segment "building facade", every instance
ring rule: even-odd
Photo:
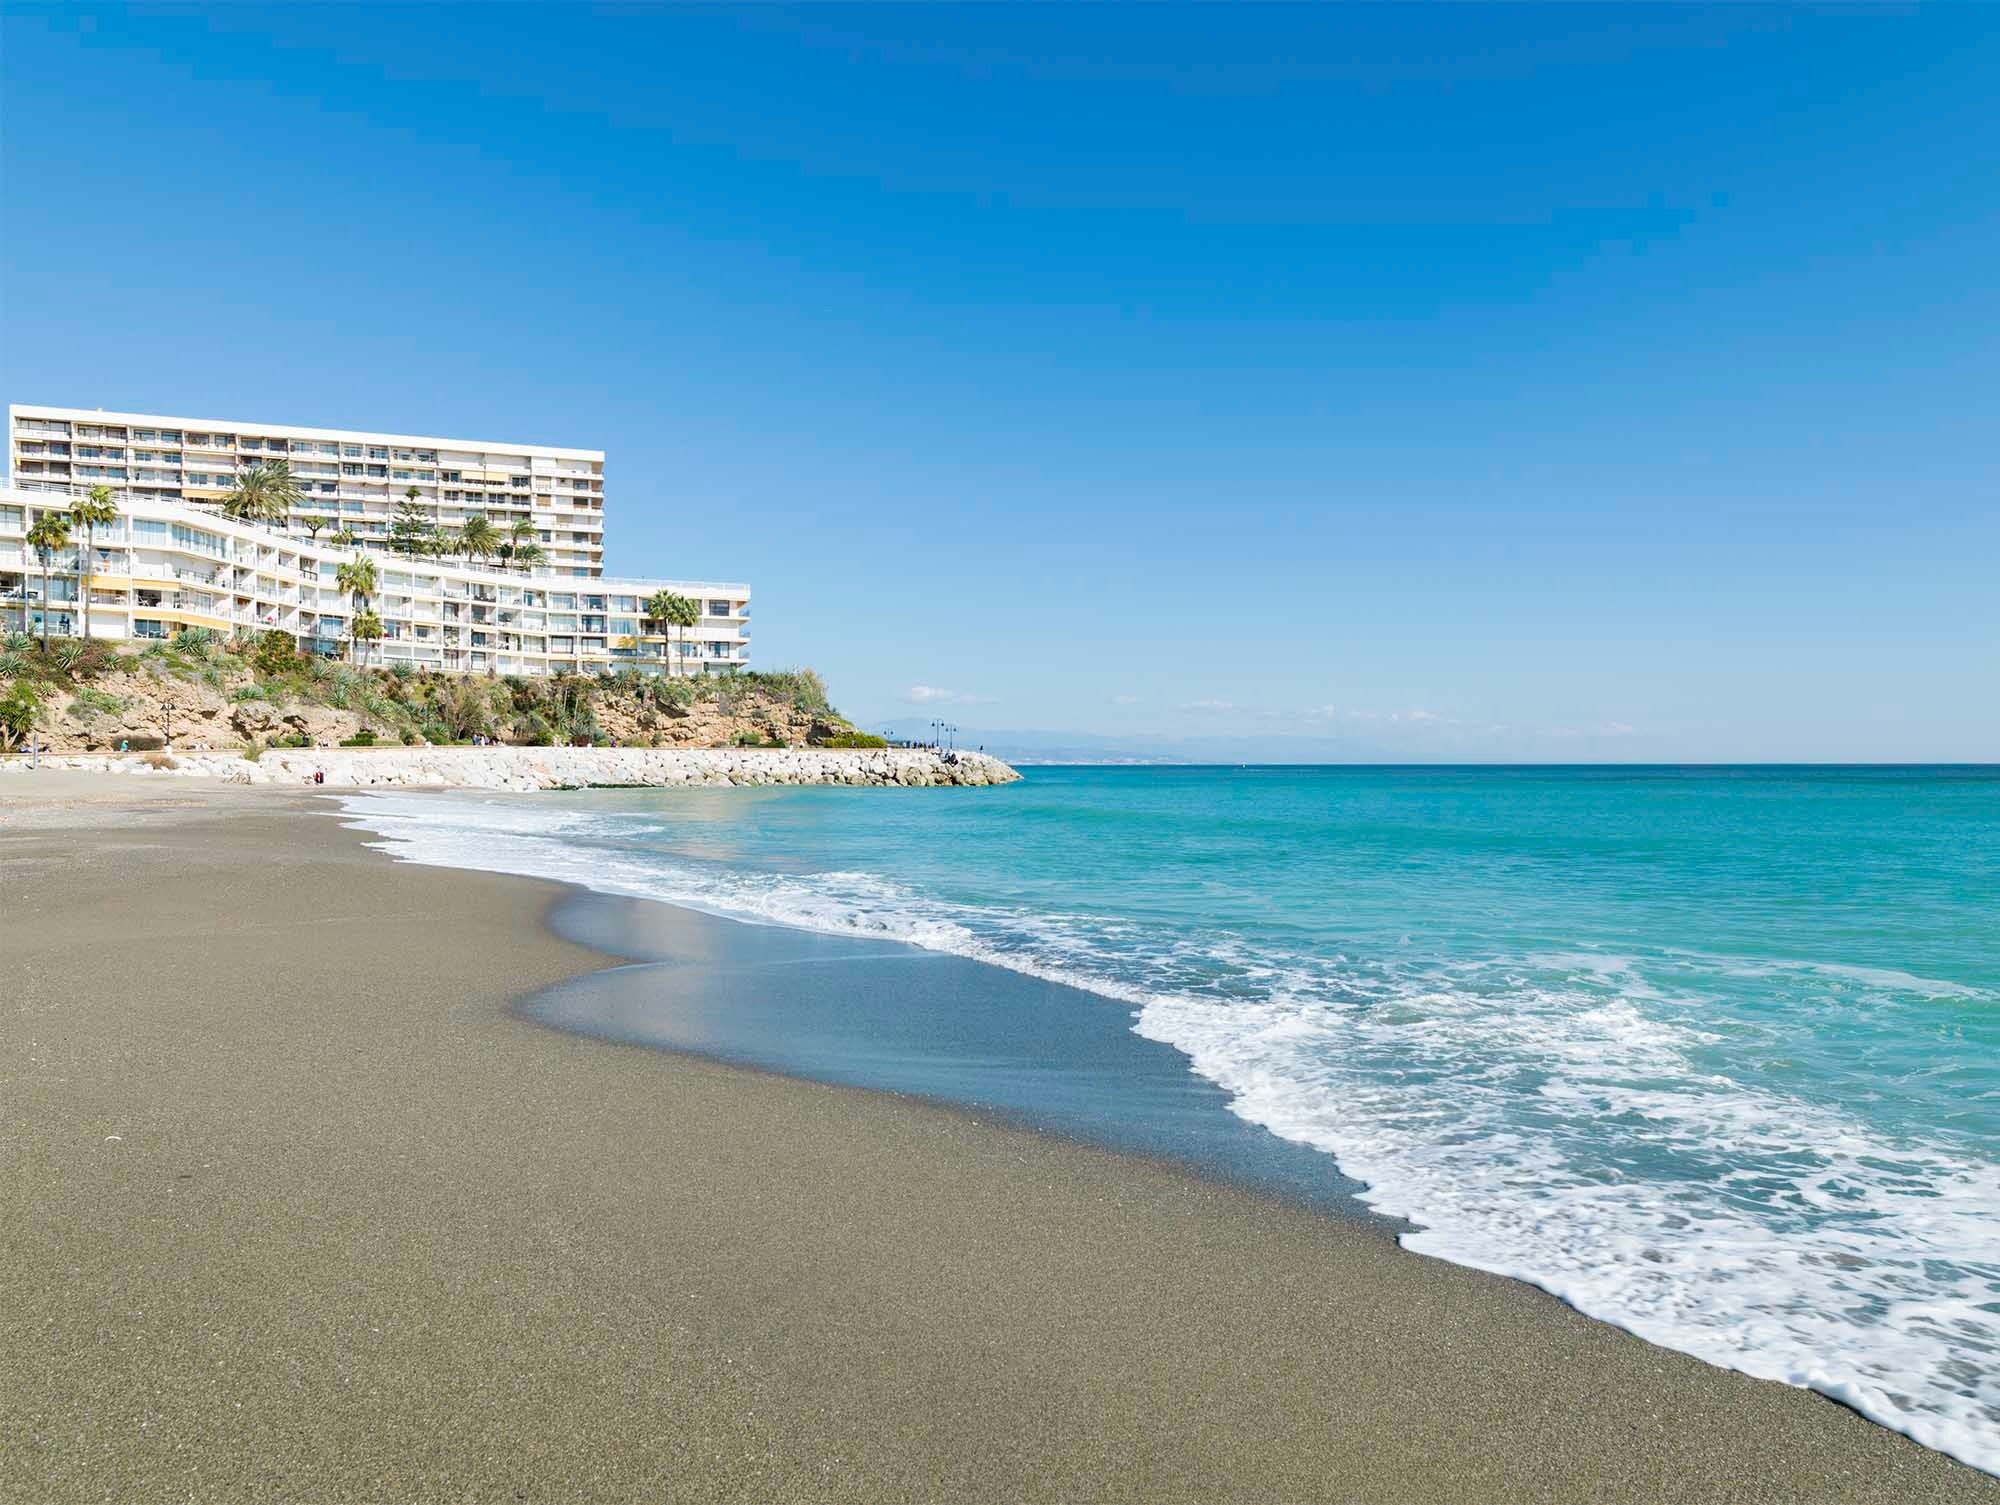
[[[0,623],[11,629],[67,635],[84,632],[84,539],[79,532],[44,572],[25,535],[42,512],[62,512],[96,485],[109,487],[122,518],[95,533],[89,561],[89,633],[104,638],[163,638],[188,625],[234,634],[276,629],[294,634],[304,650],[328,655],[362,652],[369,663],[525,675],[620,669],[726,671],[749,663],[748,585],[603,576],[603,453],[591,451],[16,405],[9,408],[10,484],[0,490]],[[444,530],[483,514],[504,534],[518,517],[530,520],[545,557],[531,572],[490,561],[401,556],[389,550],[389,521],[414,487],[419,507]],[[231,520],[219,508],[241,468],[279,456],[290,462],[302,503],[283,527]],[[646,597],[666,588],[697,602],[698,626],[676,631],[643,615]],[[375,561],[378,586],[363,600],[339,589],[336,571],[357,556]],[[348,629],[363,609],[380,618],[384,636],[373,644],[353,644]]]
[[[9,407],[10,470],[15,485],[31,489],[109,486],[120,500],[180,501],[208,509],[219,506],[244,468],[273,459],[286,459],[302,493],[298,522],[327,532],[352,531],[364,546],[385,545],[390,519],[409,493],[440,527],[452,528],[481,513],[504,531],[521,517],[530,520],[553,573],[579,578],[603,575],[605,454],[601,451],[15,404]]]

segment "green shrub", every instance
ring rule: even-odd
[[[0,750],[10,750],[24,743],[37,724],[42,707],[40,692],[30,683],[23,681],[14,684],[4,697],[0,697]]]
[[[277,629],[271,629],[259,633],[251,655],[252,663],[258,672],[273,678],[289,673],[297,666],[299,657],[295,640],[291,634]]]
[[[302,732],[292,732],[273,738],[270,745],[275,748],[300,749],[310,748],[313,744],[310,738]]]
[[[338,744],[342,747],[354,747],[365,748],[375,746],[377,741],[376,735],[371,729],[363,728],[351,737],[344,739]]]
[[[126,709],[126,703],[123,699],[87,685],[76,690],[73,695],[71,707],[72,714],[80,710],[91,714],[106,715],[118,715]]]
[[[253,741],[243,748],[242,757],[247,761],[257,762],[265,748],[260,743]]]
[[[416,730],[406,729],[400,733],[400,740],[404,746],[415,746],[424,740]]]
[[[888,747],[888,741],[880,736],[848,730],[825,740],[818,745],[830,748],[843,749],[879,749]]]
[[[229,692],[229,700],[234,703],[261,701],[274,701],[277,697],[265,686],[253,684],[237,687]]]

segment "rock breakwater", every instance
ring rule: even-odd
[[[239,784],[341,788],[457,788],[517,792],[586,787],[710,787],[800,785],[884,787],[988,786],[1013,782],[1021,776],[1001,760],[977,753],[941,753],[927,749],[664,749],[495,746],[271,750],[254,760],[236,754],[213,752],[131,755],[65,754],[41,757],[40,767],[103,771],[145,777],[199,777]],[[30,772],[27,759],[0,760],[0,777]]]

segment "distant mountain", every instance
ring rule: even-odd
[[[1061,730],[1013,730],[962,728],[956,737],[959,745],[982,750],[1015,764],[1058,763],[1162,765],[1266,763],[1364,763],[1408,761],[1409,754],[1398,755],[1379,745],[1343,738],[1296,735],[1215,735],[1188,737],[1149,735],[1112,736]],[[931,735],[929,718],[899,718],[869,728],[896,739],[921,740]]]

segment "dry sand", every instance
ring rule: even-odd
[[[535,882],[390,864],[299,795],[35,775],[0,785],[0,1498],[9,1501],[632,1500],[2000,1501],[2000,1485],[1810,1394],[1716,1370],[1595,1323],[1526,1287],[1400,1252],[1376,1231],[1284,1207],[1156,1165],[1007,1129],[921,1104],[548,1032],[511,1014],[510,998],[602,962],[540,926],[557,889]]]

